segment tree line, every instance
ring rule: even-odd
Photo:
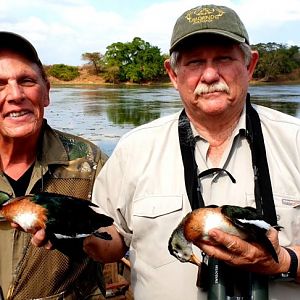
[[[163,64],[164,60],[168,58],[168,54],[161,54],[160,50],[157,46],[153,46],[139,37],[135,37],[131,42],[122,43],[118,42],[112,44],[107,47],[104,55],[99,52],[87,52],[82,54],[81,59],[86,62],[83,67],[87,69],[90,74],[101,76],[107,83],[115,83],[130,82],[134,83],[157,82],[164,81],[167,77]],[[288,46],[285,44],[270,42],[268,43],[262,43],[251,45],[252,48],[258,50],[260,57],[256,70],[253,77],[257,80],[266,81],[272,81],[277,80],[280,76],[293,73],[297,69],[296,75],[300,79],[300,46]],[[46,67],[46,72],[52,76],[65,81],[71,80],[79,76],[79,67],[70,66],[62,64],[56,64]]]

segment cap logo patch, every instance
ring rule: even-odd
[[[192,24],[211,22],[217,20],[222,17],[225,13],[225,12],[218,8],[214,9],[215,8],[201,7],[200,8],[194,9],[188,12],[185,17],[187,19],[189,23],[194,23]]]

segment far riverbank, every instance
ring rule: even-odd
[[[107,83],[101,76],[88,74],[86,71],[81,71],[79,76],[73,80],[69,81],[63,81],[53,77],[49,76],[49,80],[52,85],[59,85],[57,86],[66,85],[94,85],[113,86],[117,84]],[[271,81],[253,80],[249,83],[252,85],[270,85],[293,84],[300,84],[300,77],[290,75],[282,76],[277,80]],[[151,82],[140,84],[130,83],[130,82],[118,84],[117,86],[124,85],[153,86],[171,86],[171,83],[167,77],[165,79],[159,82]]]

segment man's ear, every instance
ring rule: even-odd
[[[170,64],[170,60],[168,59],[166,59],[164,63],[164,66],[174,87],[176,90],[177,88],[177,75],[176,73],[172,68]]]
[[[44,100],[44,107],[45,107],[49,106],[50,102],[50,94],[49,96],[50,88],[50,83],[48,79],[47,78],[45,85],[46,83],[47,94]]]
[[[248,76],[249,80],[251,80],[257,64],[259,59],[259,55],[258,51],[254,50],[252,50],[251,53],[251,59],[249,65],[247,66],[248,72]]]

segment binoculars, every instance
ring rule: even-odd
[[[207,276],[206,283],[206,287],[208,295],[207,300],[268,300],[268,276],[249,272],[228,265],[223,262],[213,258],[209,258],[207,272],[205,272]]]

